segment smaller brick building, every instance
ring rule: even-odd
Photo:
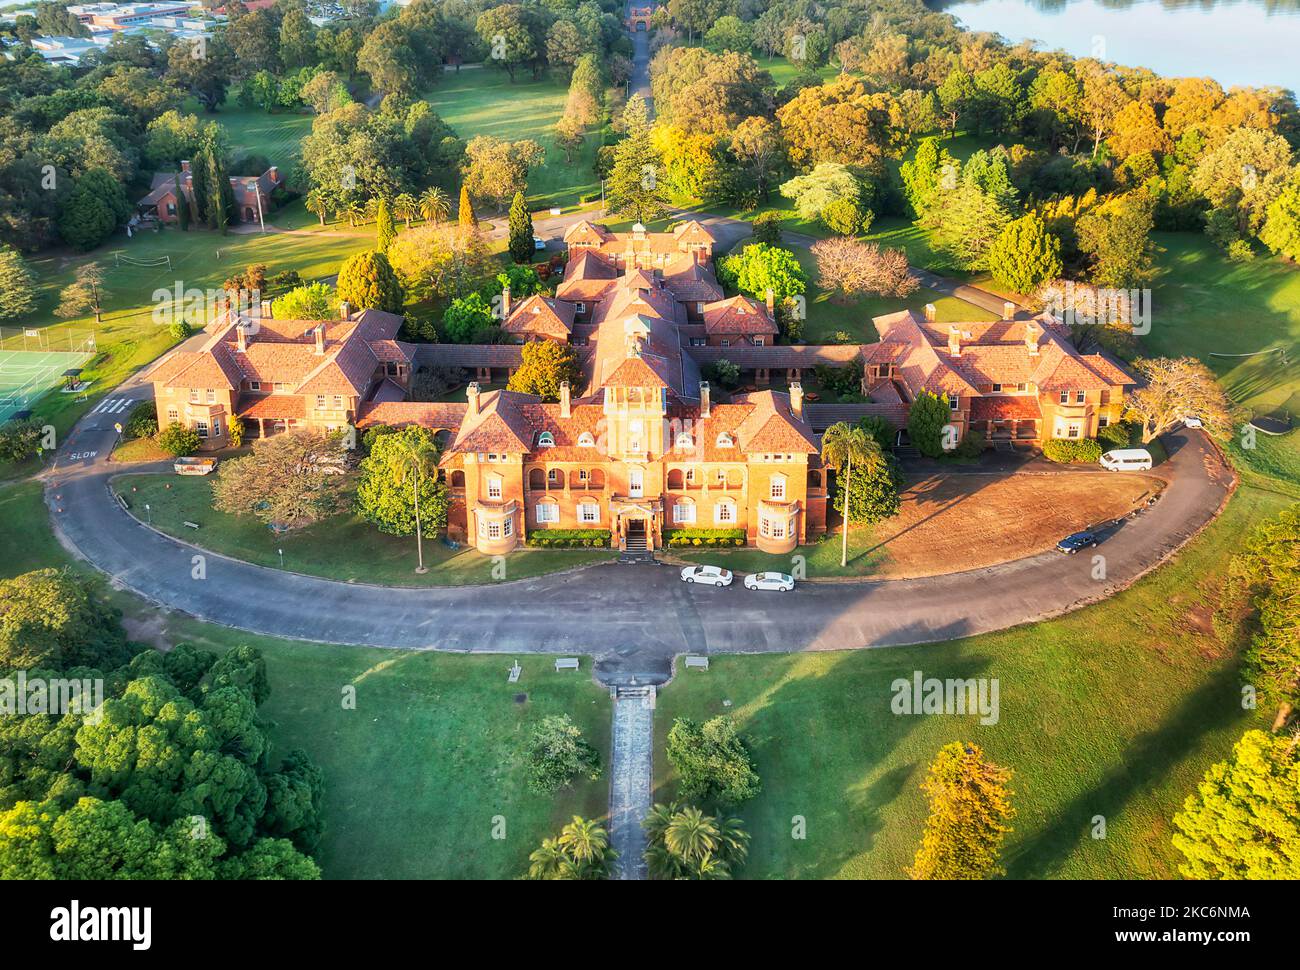
[[[149,194],[139,200],[137,207],[141,215],[155,217],[164,224],[179,223],[181,198],[193,210],[193,178],[190,161],[182,161],[180,173],[155,173]],[[239,221],[249,223],[262,223],[272,208],[272,193],[284,183],[277,166],[273,166],[260,176],[230,176],[229,180],[234,198],[236,217]]]

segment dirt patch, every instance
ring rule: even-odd
[[[960,474],[927,477],[906,487],[899,516],[878,525],[867,553],[886,553],[872,574],[886,578],[916,578],[996,565],[1050,549],[1063,537],[1120,517],[1141,506],[1163,485],[1159,480],[1141,475],[1065,473],[1053,476]]]

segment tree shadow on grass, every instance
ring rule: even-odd
[[[1090,834],[1094,816],[1103,816],[1112,826],[1135,796],[1157,789],[1171,767],[1187,757],[1206,733],[1222,730],[1241,718],[1241,708],[1236,704],[1238,672],[1232,665],[1225,665],[1195,691],[1185,696],[1179,706],[1157,727],[1133,739],[1120,757],[1117,766],[1108,771],[1097,784],[1065,805],[1044,828],[1015,846],[1006,859],[1008,877],[1015,879],[1048,878],[1058,873],[1063,863]],[[1068,752],[1059,752],[1058,757],[1068,757]]]

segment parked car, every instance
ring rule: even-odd
[[[1195,429],[1201,429],[1203,424],[1200,418],[1196,416],[1185,416],[1183,422],[1185,427]]]
[[[709,565],[695,565],[684,567],[681,571],[680,575],[683,582],[695,583],[723,587],[731,585],[733,578],[732,572],[717,566]]]
[[[746,576],[744,580],[744,587],[751,590],[791,591],[796,583],[791,575],[775,572],[761,572]]]
[[[1099,462],[1101,466],[1111,471],[1127,471],[1148,470],[1152,468],[1153,462],[1150,452],[1145,449],[1119,449],[1106,452],[1101,457]]]
[[[1098,544],[1098,537],[1096,533],[1088,531],[1082,531],[1066,537],[1059,541],[1056,547],[1058,551],[1067,554],[1073,554],[1082,549],[1094,547]]]
[[[547,245],[546,240],[539,236],[534,236],[534,247],[535,251],[541,251],[546,249]]]

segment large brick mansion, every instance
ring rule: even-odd
[[[502,294],[503,327],[521,343],[492,345],[411,345],[394,339],[400,318],[370,310],[330,322],[253,320],[232,315],[196,354],[176,354],[154,375],[160,418],[197,422],[213,448],[221,445],[220,415],[239,414],[266,434],[282,428],[420,424],[436,431],[444,444],[440,467],[453,494],[448,533],[491,555],[510,550],[535,529],[608,529],[619,548],[657,548],[673,528],[739,529],[762,550],[781,554],[826,531],[828,480],[819,458],[820,433],[834,422],[876,413],[901,430],[911,401],[924,389],[947,398],[956,432],[978,429],[990,442],[1089,437],[1121,416],[1129,375],[1104,356],[1078,354],[1064,329],[1049,315],[989,323],[937,324],[930,306],[922,316],[907,310],[874,320],[881,341],[864,345],[780,345],[771,302],[725,296],[712,271],[714,238],[699,222],[687,221],[671,232],[614,232],[586,221],[565,234],[570,256],[554,297],[532,296],[513,304],[508,290]],[[556,340],[578,348],[583,386],[563,386],[558,403],[484,385],[498,383],[520,365],[522,341]],[[806,400],[801,378],[816,365],[843,366],[862,362],[864,404],[818,404]],[[405,401],[411,369],[431,365],[467,368],[473,375],[464,403],[429,404]],[[726,396],[701,379],[701,367],[723,357],[740,367],[751,389]]]

